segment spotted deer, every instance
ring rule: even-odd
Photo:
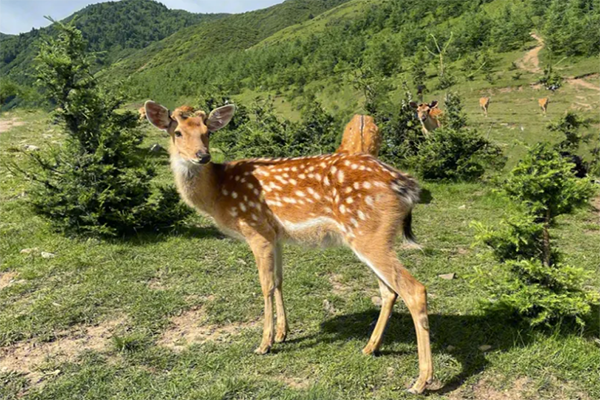
[[[538,103],[542,111],[544,116],[546,116],[548,103],[549,103],[549,98],[540,98],[539,100],[538,98]]]
[[[479,103],[480,107],[484,113],[487,118],[488,115],[488,109],[490,101],[490,98],[488,97],[483,97],[479,99]]]
[[[414,102],[410,102],[409,104],[413,109],[417,111],[417,115],[422,127],[422,132],[426,135],[433,131],[441,126],[440,120],[439,119],[444,112],[438,108],[438,102],[434,100],[429,104],[423,103],[418,105]]]
[[[366,115],[358,115],[357,113],[347,125],[345,129],[340,147],[337,149],[337,153],[345,152],[348,153],[367,153],[377,157],[381,144],[381,136],[373,117]]]
[[[183,105],[172,112],[155,102],[146,101],[145,108],[150,123],[170,134],[170,161],[177,188],[183,200],[197,210],[211,217],[223,232],[246,242],[254,253],[264,300],[264,322],[262,340],[255,353],[266,354],[275,342],[283,342],[289,332],[282,291],[282,242],[291,241],[309,245],[340,244],[349,247],[375,274],[378,280],[382,301],[380,315],[368,344],[363,350],[363,354],[373,354],[379,349],[385,327],[398,295],[404,300],[416,328],[420,375],[410,390],[420,394],[433,379],[433,369],[430,345],[426,290],[409,272],[397,258],[394,249],[394,239],[401,228],[407,239],[411,240],[411,212],[418,200],[420,188],[413,178],[388,166],[369,154],[352,154],[344,153],[307,157],[245,159],[222,164],[212,163],[209,147],[210,135],[228,124],[235,112],[235,105],[221,106],[208,114]],[[273,297],[276,310],[276,322],[274,326]]]

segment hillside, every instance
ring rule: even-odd
[[[235,52],[240,53],[281,30],[291,25],[302,24],[320,14],[349,0],[289,0],[268,8],[245,13],[228,16],[219,20],[181,30],[162,41],[154,44],[141,51],[135,52],[116,65],[106,75],[127,75],[144,70],[151,71],[159,70],[167,74],[174,70],[178,71],[183,66],[187,67],[191,60],[195,63]]]
[[[142,49],[150,44],[163,39],[180,29],[203,22],[221,18],[225,14],[195,14],[180,10],[170,10],[161,3],[150,0],[124,0],[117,2],[109,2],[90,5],[66,18],[65,22],[73,20],[88,42],[90,51],[100,52],[97,57],[99,67],[110,65],[115,60],[129,53],[135,49]],[[36,42],[42,35],[54,33],[51,27],[36,29],[24,34],[3,37],[0,52],[0,75],[9,77],[18,83],[30,83],[34,57],[37,51]]]

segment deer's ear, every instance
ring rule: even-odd
[[[418,106],[416,102],[412,101],[409,104],[411,108],[416,109],[418,108]]]
[[[434,108],[437,107],[438,103],[438,102],[439,101],[435,100],[431,102],[429,106],[430,108]]]
[[[235,112],[236,108],[234,104],[230,104],[225,106],[220,107],[211,111],[207,119],[207,123],[206,124],[210,132],[214,132],[226,126],[231,120]]]
[[[150,100],[145,102],[146,117],[153,125],[162,130],[168,130],[170,124],[172,120],[169,115],[170,114],[168,109],[157,103]]]

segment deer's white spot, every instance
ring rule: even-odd
[[[304,192],[303,192],[299,190],[298,190],[294,193],[300,197],[304,197],[305,196]]]
[[[297,181],[294,179],[292,178],[289,180],[290,184],[295,185],[297,184]]]
[[[361,220],[365,220],[367,219],[365,214],[361,211],[359,210],[357,213],[358,215]]]
[[[354,201],[352,197],[348,197],[346,200],[346,201],[348,204],[352,204]]]
[[[374,206],[374,201],[372,197],[371,196],[367,196],[365,199],[365,202],[370,206]]]
[[[370,189],[371,187],[371,183],[369,182],[363,182],[363,187],[366,189]]]
[[[346,210],[346,208],[343,204],[339,206],[339,211],[343,214],[345,214]]]
[[[222,194],[226,196],[230,193],[225,189],[222,189]]]
[[[234,198],[234,199],[238,197],[238,195],[234,190],[231,194],[232,198]]]
[[[245,212],[247,209],[246,205],[244,203],[240,203],[239,206],[242,211]]]

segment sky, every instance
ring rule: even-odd
[[[10,34],[16,34],[30,31],[33,28],[39,28],[51,24],[43,17],[48,15],[56,20],[60,20],[85,7],[90,4],[103,2],[106,0],[0,0],[0,32]],[[237,13],[265,8],[275,4],[283,2],[282,0],[164,0],[158,1],[171,9],[181,9],[197,13]]]

